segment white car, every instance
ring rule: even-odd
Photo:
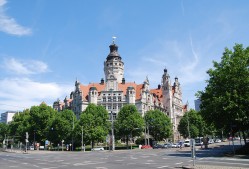
[[[211,144],[215,143],[214,142],[214,140],[213,139],[209,139],[208,143]]]
[[[92,148],[92,151],[103,151],[104,149],[104,147],[96,147]]]
[[[178,143],[174,143],[173,145],[172,143],[172,148],[180,148],[180,144]]]
[[[220,143],[222,141],[220,139],[216,139],[215,142],[216,143]]]
[[[190,140],[185,140],[183,145],[186,147],[190,147]]]

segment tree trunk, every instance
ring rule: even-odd
[[[126,136],[126,147],[128,150],[128,136]]]

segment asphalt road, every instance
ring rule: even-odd
[[[194,163],[191,157],[190,148],[176,149],[171,149],[159,149],[141,150],[137,149],[133,150],[126,150],[110,152],[109,151],[93,152],[58,152],[36,151],[32,151],[27,154],[20,153],[16,153],[0,152],[0,169],[8,169],[12,168],[25,169],[128,169],[135,169],[168,168],[172,168],[186,166],[190,166]],[[232,147],[228,145],[223,146],[206,150],[197,150],[195,164],[200,165],[206,165],[229,166],[229,167],[234,166],[244,168],[249,168],[249,159],[235,158],[223,156],[224,152],[232,150]]]

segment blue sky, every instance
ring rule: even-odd
[[[154,1],[136,0],[128,0],[124,1],[118,0],[51,0],[0,0],[0,113],[9,110],[21,110],[40,104],[43,100],[50,105],[58,98],[63,99],[74,89],[74,83],[77,78],[81,83],[86,84],[99,81],[104,76],[103,63],[109,52],[109,46],[112,42],[112,36],[117,36],[116,42],[119,47],[119,52],[125,64],[125,75],[126,81],[142,83],[148,75],[150,82],[151,88],[156,88],[161,81],[164,67],[168,69],[172,83],[177,75],[182,88],[184,103],[189,102],[190,107],[194,108],[195,93],[199,90],[203,90],[206,85],[204,81],[208,78],[206,71],[211,68],[213,59],[219,62],[225,47],[231,48],[237,43],[241,43],[248,47],[249,13],[249,4],[247,0],[228,1],[206,0],[197,1],[191,0],[158,0]]]

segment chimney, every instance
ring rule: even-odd
[[[159,89],[161,89],[161,85],[159,83],[158,88]]]

